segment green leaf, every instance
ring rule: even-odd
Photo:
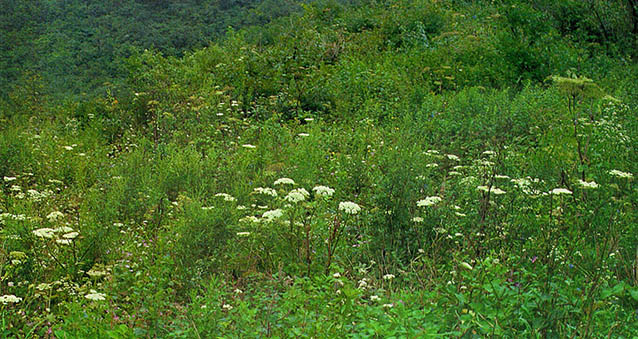
[[[622,282],[617,284],[613,287],[604,289],[601,293],[601,299],[605,299],[611,296],[621,296],[625,288],[625,284],[626,283]]]

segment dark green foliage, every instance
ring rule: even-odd
[[[31,148],[21,135],[18,130],[6,128],[1,130],[2,136],[0,139],[0,175],[5,176],[12,176],[16,174],[31,170],[33,161]]]
[[[228,28],[264,24],[277,17],[299,11],[298,3],[286,0],[213,2],[196,0],[151,2],[134,0],[113,2],[95,1],[34,1],[3,1],[0,13],[0,24],[3,31],[3,40],[0,60],[2,96],[7,96],[6,88],[14,83],[26,69],[41,74],[47,82],[47,89],[57,94],[104,93],[105,83],[121,81],[126,75],[122,62],[137,50],[154,49],[165,55],[180,56],[189,51],[206,46],[209,42],[220,38]]]

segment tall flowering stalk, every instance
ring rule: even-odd
[[[558,87],[559,91],[565,95],[567,99],[567,105],[570,116],[572,119],[573,131],[577,146],[577,151],[579,159],[581,181],[586,179],[585,167],[588,162],[586,154],[586,149],[584,149],[578,132],[578,122],[579,118],[577,106],[580,100],[591,98],[597,98],[601,97],[603,93],[599,86],[594,83],[591,79],[584,77],[564,77],[554,76],[552,79]],[[593,121],[593,115],[591,118]]]

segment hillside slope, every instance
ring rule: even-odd
[[[102,94],[53,96],[47,74],[27,73],[0,104],[0,298],[4,337],[105,338],[334,337],[589,338],[638,337],[638,151],[638,66],[635,60],[634,1],[446,1],[400,0],[343,5],[328,1],[304,5],[301,12],[233,30],[201,49],[181,50],[165,40],[155,49],[136,52],[114,64],[107,58],[95,64],[111,82]],[[193,2],[183,8],[186,14],[210,2]],[[176,2],[144,2],[143,7],[164,4],[175,10]],[[79,83],[100,78],[76,73]],[[60,55],[60,62],[76,63],[77,58]],[[148,19],[141,31],[161,19]],[[115,50],[130,43],[113,41]],[[78,52],[78,59],[99,56]],[[118,70],[112,79],[108,66]]]

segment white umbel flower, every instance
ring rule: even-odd
[[[499,195],[506,194],[506,191],[503,190],[499,188],[494,187],[492,190],[492,193],[495,195]]]
[[[283,199],[290,202],[295,203],[303,201],[308,197],[309,197],[309,193],[303,188],[297,188],[288,193],[288,195]]]
[[[283,215],[283,211],[280,209],[276,209],[274,210],[270,210],[263,213],[262,218],[263,219],[266,221],[272,221],[275,219],[279,218]]]
[[[63,235],[63,238],[68,239],[72,239],[76,238],[79,234],[79,232],[69,232],[71,233],[67,233]]]
[[[424,199],[417,201],[417,206],[420,207],[426,207],[435,205],[442,201],[442,198],[437,196],[429,196],[431,197],[427,197]]]
[[[610,174],[617,177],[624,178],[633,178],[633,174],[628,172],[623,172],[615,169],[608,172]]]
[[[320,185],[319,186],[315,186],[312,190],[314,191],[316,195],[326,197],[330,197],[334,194],[335,190],[329,187]]]
[[[53,211],[47,215],[47,219],[52,222],[53,222],[65,216],[64,215],[62,212],[57,211]]]
[[[42,238],[53,238],[54,234],[54,230],[50,228],[42,228],[32,231],[32,233],[36,236]]]
[[[570,190],[563,188],[556,188],[552,190],[548,193],[555,195],[569,194],[573,194],[572,193]]]
[[[281,179],[277,179],[274,183],[274,185],[286,184],[293,185],[295,184],[294,180],[289,178],[279,178]]]
[[[232,196],[226,193],[218,193],[214,195],[217,197],[223,197],[224,201],[232,202],[237,200]]]
[[[597,188],[600,186],[594,181],[589,182],[581,180],[578,180],[578,184],[582,187],[587,189],[592,188],[592,189]]]
[[[2,295],[4,296],[0,296],[0,303],[5,304],[5,305],[9,303],[17,303],[21,301],[22,301],[22,299],[21,297],[17,297],[14,295]]]
[[[277,197],[277,193],[273,188],[265,187],[258,187],[253,190],[254,194],[255,193],[268,195],[273,197]]]
[[[106,295],[104,293],[100,293],[94,290],[90,290],[90,293],[85,295],[85,298],[94,301],[102,301],[106,299]]]
[[[62,227],[58,227],[53,230],[56,233],[67,233],[75,231],[73,229],[73,228],[66,226],[60,226]]]
[[[339,210],[341,210],[348,214],[354,215],[360,212],[361,208],[358,204],[348,201],[344,201],[346,202],[340,202],[339,205]]]

